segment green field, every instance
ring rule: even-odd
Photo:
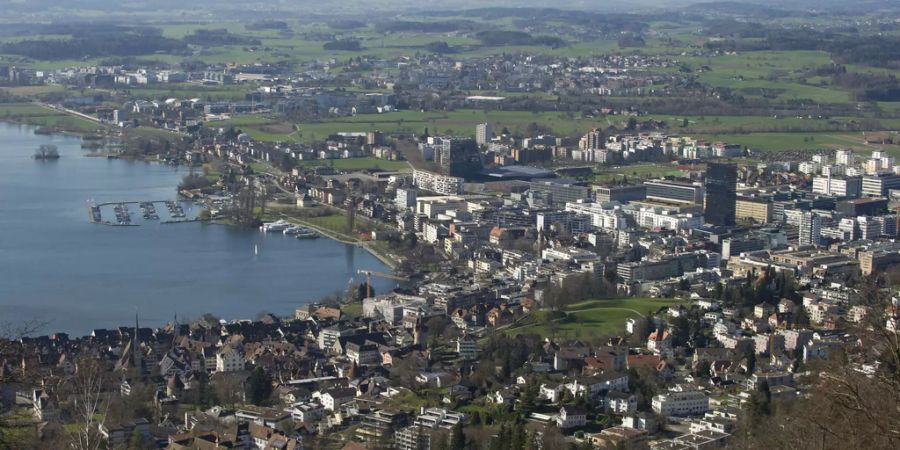
[[[91,132],[103,127],[97,123],[61,112],[52,110],[38,105],[27,103],[12,103],[10,104],[0,104],[0,121],[8,121],[43,127],[48,127],[58,131],[79,132]]]
[[[578,337],[601,336],[621,333],[625,328],[625,321],[629,318],[639,318],[647,314],[655,312],[662,307],[683,304],[685,300],[656,299],[648,298],[621,298],[611,299],[588,300],[570,305],[564,308],[565,318],[549,323],[545,323],[539,319],[548,312],[536,312],[537,324],[507,329],[510,334],[537,333],[543,337],[556,336]]]
[[[399,161],[387,160],[371,157],[363,157],[361,158],[335,159],[329,160],[319,160],[301,161],[299,165],[306,166],[330,166],[340,170],[351,170],[378,169],[388,171],[393,171],[411,168],[406,161]]]
[[[602,168],[600,173],[594,176],[594,182],[606,182],[616,180],[622,180],[623,177],[635,179],[640,178],[644,179],[651,178],[659,178],[669,176],[681,176],[682,172],[675,166],[671,164],[643,164],[639,165],[619,166],[607,168]]]
[[[756,151],[779,151],[803,149],[821,149],[825,150],[846,148],[866,153],[876,150],[885,150],[896,154],[900,149],[897,145],[877,145],[864,143],[862,133],[832,133],[822,132],[820,133],[761,133],[739,134],[721,134],[701,135],[697,137],[717,141],[723,141],[742,145]]]

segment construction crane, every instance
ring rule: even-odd
[[[406,277],[396,275],[388,273],[373,271],[364,270],[360,269],[357,273],[366,275],[367,298],[372,297],[372,292],[371,277],[374,276],[382,278],[395,280],[400,281],[406,281],[410,280]]]

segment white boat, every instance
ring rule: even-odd
[[[261,231],[266,232],[283,232],[286,228],[293,226],[289,222],[282,220],[278,220],[280,221],[265,223],[260,227]]]

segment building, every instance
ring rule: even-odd
[[[403,188],[397,188],[395,196],[395,204],[398,208],[403,209],[409,209],[414,207],[416,203],[417,194],[415,189]]]
[[[394,436],[395,432],[401,428],[406,426],[408,421],[408,416],[406,412],[398,411],[378,410],[366,415],[362,417],[360,424],[356,431],[356,437],[361,441],[371,445],[375,446]]]
[[[821,231],[821,218],[815,213],[808,211],[804,211],[800,213],[799,236],[798,242],[800,246],[816,245],[820,245]]]
[[[558,428],[567,429],[585,426],[587,422],[587,413],[583,409],[568,405],[561,408],[560,412],[556,420]]]
[[[415,170],[413,176],[414,185],[423,190],[433,192],[444,195],[453,195],[462,193],[464,180],[463,178],[438,174],[421,170]]]
[[[478,345],[476,340],[468,336],[463,336],[458,338],[456,342],[456,350],[459,356],[464,359],[474,359],[477,355],[478,349]]]
[[[864,196],[884,197],[888,195],[890,189],[896,189],[900,188],[900,175],[888,172],[873,175],[862,176],[861,195]]]
[[[647,189],[647,185],[628,185],[626,186],[598,186],[594,187],[594,192],[595,200],[599,203],[615,202],[626,203],[646,198]]]
[[[731,237],[723,239],[722,244],[722,258],[727,260],[733,256],[737,256],[744,252],[750,252],[766,249],[766,240],[761,237],[751,237],[747,237],[739,238]]]
[[[860,196],[862,185],[862,177],[858,176],[842,177],[822,176],[818,176],[813,179],[812,192],[825,195],[832,195],[838,197],[846,197],[855,198]]]
[[[704,186],[699,183],[665,180],[655,180],[645,182],[646,192],[646,198],[649,199],[661,200],[667,202],[695,204],[702,204],[705,191]]]
[[[745,197],[741,196],[736,198],[735,209],[735,216],[736,220],[750,220],[756,223],[762,224],[769,223],[772,217],[772,204],[769,199],[765,198],[751,197]]]
[[[696,388],[684,387],[677,387],[676,390],[667,393],[654,396],[652,400],[652,407],[653,411],[664,416],[686,416],[704,414],[709,410],[709,397],[702,391]]]
[[[480,146],[485,145],[491,141],[493,134],[492,127],[490,123],[482,123],[477,125],[476,126],[476,143]]]
[[[530,190],[544,194],[549,204],[553,206],[563,206],[567,203],[572,202],[584,201],[590,199],[590,188],[576,183],[574,180],[558,179],[548,179],[535,181],[530,183]]]
[[[706,191],[705,208],[705,218],[708,223],[721,226],[731,226],[736,224],[736,197],[737,169],[736,164],[708,163],[707,168],[705,186]]]
[[[434,138],[435,160],[440,167],[443,174],[453,177],[470,178],[474,177],[483,168],[479,147],[475,140],[470,138],[452,137]]]
[[[320,399],[323,406],[326,411],[335,411],[340,408],[340,406],[353,400],[356,396],[356,389],[352,388],[333,388],[321,394]]]
[[[229,345],[225,345],[216,354],[216,372],[231,372],[244,370],[245,366],[245,361],[239,348]]]
[[[842,201],[836,203],[835,209],[842,214],[848,217],[854,216],[871,215],[880,215],[888,209],[888,199],[881,197],[868,197]]]

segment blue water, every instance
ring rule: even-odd
[[[361,249],[327,239],[305,240],[218,225],[195,223],[164,225],[153,222],[136,227],[112,227],[88,223],[87,201],[97,202],[175,199],[175,187],[187,170],[152,163],[85,157],[79,137],[34,135],[32,127],[0,123],[0,324],[35,319],[50,321],[42,332],[66,332],[77,335],[88,334],[91,329],[133,324],[135,311],[139,311],[142,326],[160,326],[177,314],[180,322],[209,312],[223,319],[253,319],[262,311],[288,316],[301,305],[346,288],[358,269],[388,271],[380,261]],[[62,157],[56,161],[32,160],[33,151],[46,142],[57,146]],[[372,280],[378,293],[394,286],[386,280]],[[134,218],[141,217],[138,205],[130,205]]]

